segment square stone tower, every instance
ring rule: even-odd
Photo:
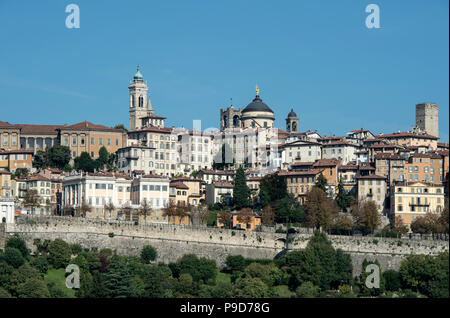
[[[423,130],[427,133],[434,136],[439,137],[439,117],[438,104],[430,103],[422,103],[416,105],[416,127],[417,127]]]

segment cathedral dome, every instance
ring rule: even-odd
[[[139,68],[139,64],[137,67],[137,71],[134,76],[134,78],[133,76],[134,80],[141,81],[143,80],[143,76],[140,71]]]
[[[297,116],[295,112],[293,110],[292,108],[288,115],[288,118],[297,118]]]
[[[256,96],[251,103],[246,106],[242,111],[242,113],[251,112],[268,112],[273,113],[273,111],[264,103],[262,101],[258,94]]]

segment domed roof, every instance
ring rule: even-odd
[[[133,80],[137,80],[141,81],[143,80],[143,76],[139,70],[139,64],[137,67],[137,71],[133,78],[135,79]]]
[[[293,110],[293,108],[292,108],[288,115],[288,118],[297,118],[297,116],[295,112]]]
[[[264,104],[258,94],[256,96],[251,103],[246,106],[242,111],[242,113],[249,112],[256,112],[254,111],[261,112],[269,112],[274,113],[265,103]]]

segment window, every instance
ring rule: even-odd
[[[111,145],[111,141],[109,137],[107,140],[107,145],[110,146]]]
[[[116,146],[120,145],[119,144],[119,142],[117,138],[115,142]]]
[[[95,144],[95,140],[94,137],[91,137],[91,145],[94,145]]]
[[[99,138],[99,144],[102,145],[103,143],[103,139],[101,138]]]
[[[76,136],[74,136],[73,139],[73,145],[76,145],[77,141],[76,140]]]

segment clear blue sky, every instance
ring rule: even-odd
[[[167,117],[167,125],[192,127],[192,119],[201,119],[204,127],[219,127],[219,109],[227,107],[232,97],[234,106],[246,106],[255,95],[255,84],[259,85],[262,98],[275,112],[277,126],[284,129],[284,119],[292,106],[299,117],[301,131],[317,129],[321,134],[344,135],[347,131],[363,127],[375,133],[409,130],[415,123],[415,103],[436,101],[440,109],[440,135],[445,142],[449,140],[449,35],[448,0],[414,1],[359,1],[355,0],[327,1],[269,1],[237,0],[217,1],[205,0],[175,1],[95,1],[91,0],[51,1],[24,1],[0,0],[0,120],[15,123],[64,124],[86,120],[107,125],[122,123],[128,126],[128,86],[138,63],[150,87],[151,98],[157,114]],[[365,6],[371,3],[379,4],[381,12],[381,29],[365,28]],[[81,14],[81,29],[67,29],[65,7],[71,3],[79,4]]]

